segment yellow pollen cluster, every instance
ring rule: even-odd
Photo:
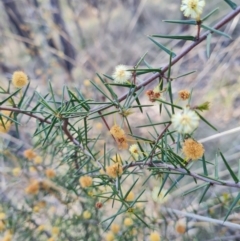
[[[128,227],[133,225],[133,220],[130,218],[125,218],[124,221],[124,225]]]
[[[106,241],[114,241],[115,237],[113,233],[110,231],[106,234],[105,239],[106,237]]]
[[[83,218],[86,219],[90,219],[91,217],[91,212],[90,212],[87,210],[83,212]]]
[[[120,163],[116,163],[112,165],[106,167],[106,171],[107,175],[113,178],[115,178],[122,175],[123,171],[122,165],[118,164]]]
[[[83,176],[79,178],[79,184],[80,182],[81,187],[85,188],[91,186],[93,182],[92,177],[88,176]]]
[[[186,140],[185,139],[182,150],[185,156],[189,159],[196,160],[202,157],[205,151],[203,145],[194,140],[190,138]]]
[[[125,133],[123,129],[121,129],[121,127],[115,124],[110,130],[110,133],[116,138],[122,138],[120,137],[125,136]]]
[[[22,170],[20,169],[22,168],[17,167],[12,170],[12,174],[16,177],[20,176]]]
[[[119,149],[127,149],[128,147],[128,145],[125,133],[123,129],[117,125],[116,124],[110,129],[110,133],[112,134],[116,141],[118,145]]]
[[[114,222],[111,226],[111,231],[115,234],[117,234],[120,230],[120,226],[118,224],[114,224]]]
[[[135,196],[134,195],[134,194],[131,190],[125,199],[127,201],[133,201]]]
[[[160,235],[156,232],[152,232],[149,237],[149,240],[152,241],[160,241],[161,239]]]
[[[190,95],[190,92],[186,90],[182,90],[178,92],[178,94],[181,100],[185,100],[189,99]]]
[[[13,74],[12,78],[12,82],[15,87],[17,88],[21,88],[28,84],[28,77],[24,72],[20,71],[15,71]]]
[[[60,231],[61,230],[57,227],[52,227],[52,231],[51,229],[53,235],[58,235]]]
[[[45,170],[45,175],[49,178],[54,178],[56,176],[56,172],[52,169],[50,168]]]
[[[25,190],[25,191],[27,194],[31,194],[33,195],[38,193],[40,188],[40,185],[38,180],[32,180],[32,183],[30,184],[29,185]]]
[[[40,156],[36,156],[34,159],[34,163],[37,165],[41,164],[42,162],[42,157]]]
[[[29,161],[34,159],[37,155],[33,150],[34,149],[29,149],[25,150],[23,154],[25,158],[27,158]]]

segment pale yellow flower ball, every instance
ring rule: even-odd
[[[12,174],[16,177],[20,176],[21,172],[22,172],[21,168],[17,167],[12,170]]]
[[[23,152],[24,157],[28,159],[29,161],[34,159],[37,155],[33,150],[34,149],[28,149]]]
[[[106,241],[114,241],[115,236],[114,235],[111,231],[107,233],[105,237],[106,239]]]
[[[133,225],[133,220],[130,218],[125,218],[124,221],[124,225],[128,227]]]
[[[130,191],[125,200],[128,201],[133,201],[135,197],[134,193],[131,191]]]
[[[152,241],[160,241],[161,239],[160,235],[156,232],[152,232],[149,237],[149,240]]]
[[[60,231],[59,227],[52,227],[52,231],[51,229],[53,235],[58,235]]]
[[[93,181],[92,177],[88,176],[83,176],[79,178],[79,182],[82,188],[83,186],[83,188],[90,187],[92,185]]]
[[[107,175],[113,178],[115,178],[122,175],[123,171],[122,165],[118,163],[116,163],[112,165],[106,167],[106,171]]]
[[[39,232],[43,232],[41,231],[45,230],[45,225],[39,225],[37,229]]]
[[[41,156],[36,156],[34,159],[34,163],[37,165],[41,164],[42,162],[43,161]]]
[[[87,210],[83,212],[83,218],[86,219],[90,219],[91,217],[91,212],[90,212]]]
[[[21,88],[28,84],[28,77],[24,72],[20,71],[15,71],[13,74],[12,78],[12,82],[15,87],[17,88]]]
[[[114,224],[114,222],[111,226],[111,231],[115,234],[117,234],[120,230],[120,226],[118,224]]]

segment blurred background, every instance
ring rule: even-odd
[[[169,61],[168,56],[157,48],[146,36],[154,34],[185,35],[196,35],[196,27],[164,23],[163,20],[178,19],[183,19],[180,9],[181,1],[176,0],[49,0],[0,0],[0,86],[6,86],[15,70],[22,70],[27,73],[31,80],[31,88],[46,93],[50,79],[56,93],[61,95],[63,85],[79,88],[89,98],[102,98],[94,93],[94,89],[90,84],[89,79],[99,84],[95,73],[112,75],[115,67],[120,64],[134,66],[143,55],[147,52],[145,60],[153,67],[158,68],[164,65]],[[172,69],[172,77],[195,70],[195,73],[173,81],[173,93],[177,99],[178,90],[184,89],[193,90],[192,106],[209,100],[211,104],[210,112],[204,113],[205,118],[217,128],[218,133],[203,123],[196,133],[195,139],[204,138],[239,126],[240,118],[240,34],[239,15],[234,20],[224,26],[221,30],[232,36],[232,40],[213,33],[211,44],[211,56],[207,59],[206,50],[206,42],[203,42],[177,63]],[[215,156],[216,150],[220,148],[233,168],[238,168],[237,163],[240,157],[240,134],[236,132],[207,142],[205,146],[207,160],[211,162]],[[218,12],[207,20],[206,24],[212,26],[232,9],[222,0],[207,2],[203,16],[218,7]],[[155,39],[171,49],[177,54],[191,43],[180,41],[171,41],[163,39]],[[156,118],[159,122],[158,107],[154,106],[146,111],[152,119]],[[181,189],[172,194],[177,197],[185,190],[189,189],[189,185],[185,182]],[[148,124],[148,120],[146,116],[138,118],[142,125]],[[229,175],[222,166],[221,178],[228,179]],[[218,190],[218,194],[226,192],[230,191],[223,188]],[[191,196],[184,201],[184,206],[191,202]],[[152,83],[147,90],[157,85],[157,83]],[[145,78],[141,76],[137,82],[142,82]],[[143,103],[147,103],[147,98],[143,95]],[[202,214],[206,214],[208,210],[203,208]],[[123,87],[118,94],[124,93]],[[146,134],[147,130],[144,129],[140,131]],[[234,1],[239,5],[240,1]]]
[[[102,0],[17,0],[1,0],[0,9],[1,13],[0,32],[0,84],[5,85],[15,70],[23,70],[28,74],[32,82],[31,88],[46,91],[48,80],[52,82],[56,93],[61,94],[63,85],[77,87],[90,98],[102,99],[95,92],[88,79],[99,82],[95,73],[112,75],[115,67],[120,64],[134,66],[140,58],[147,52],[145,59],[150,65],[156,68],[162,66],[168,62],[168,56],[157,48],[146,36],[154,34],[175,34],[196,35],[195,26],[179,25],[164,23],[163,19],[182,19],[183,17],[179,9],[181,1],[171,0],[167,1],[159,0],[118,0],[114,1]],[[173,90],[176,97],[178,91],[185,88],[193,90],[193,96],[192,105],[202,102],[211,101],[211,111],[205,114],[210,122],[214,120],[214,126],[220,131],[231,129],[239,125],[240,111],[239,106],[240,102],[239,73],[239,46],[240,36],[239,15],[233,21],[224,26],[221,30],[232,36],[232,40],[213,33],[211,44],[211,55],[208,59],[206,53],[206,41],[200,44],[172,68],[172,77],[195,70],[196,72],[191,75],[177,79],[173,83]],[[240,148],[238,134],[215,140],[209,146],[213,153],[219,147],[223,148],[229,152],[234,152]],[[221,0],[206,4],[203,16],[218,6],[219,10],[205,22],[210,26],[231,10],[225,2]],[[189,42],[170,41],[165,39],[156,39],[178,54]],[[203,125],[197,137],[202,138],[215,133],[212,129]],[[149,107],[150,114],[155,115],[156,110]],[[226,145],[230,141],[233,137],[235,140],[232,146]],[[139,82],[143,81],[145,77],[140,77]],[[154,82],[150,87],[157,86]],[[119,94],[126,90],[121,89]]]

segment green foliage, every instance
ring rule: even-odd
[[[237,174],[223,154],[216,149],[216,158],[212,161],[208,154],[208,146],[197,141],[196,134],[199,130],[199,123],[206,128],[216,131],[216,127],[197,111],[211,112],[207,97],[200,98],[192,92],[185,89],[183,95],[176,96],[173,90],[178,79],[194,73],[193,71],[173,77],[174,64],[184,57],[192,49],[207,38],[207,56],[210,57],[210,47],[212,32],[231,39],[231,37],[218,29],[235,17],[235,12],[227,20],[212,27],[204,26],[201,20],[170,20],[164,21],[175,24],[197,25],[196,37],[188,35],[168,35],[154,34],[148,37],[169,59],[168,63],[164,66],[153,68],[146,60],[147,52],[131,66],[124,66],[118,74],[121,83],[108,74],[97,74],[98,81],[92,81],[88,91],[94,93],[94,98],[90,98],[87,93],[83,94],[78,88],[63,85],[61,93],[55,93],[54,83],[48,82],[49,94],[31,89],[31,82],[20,90],[10,82],[6,88],[1,87],[0,118],[0,130],[3,135],[1,158],[7,161],[7,166],[11,170],[5,178],[9,184],[9,190],[5,190],[1,196],[0,231],[5,231],[3,241],[8,236],[14,240],[114,240],[136,240],[158,240],[158,234],[162,236],[161,240],[174,240],[181,234],[184,240],[192,240],[191,235],[182,223],[184,231],[181,233],[178,228],[180,218],[185,217],[189,227],[199,219],[219,225],[219,219],[225,222],[238,204],[240,197],[239,193],[217,193],[221,196],[212,196],[210,192],[218,187],[240,188],[239,177],[240,167]],[[185,41],[192,41],[191,46],[178,55],[153,38],[164,38]],[[197,208],[193,205],[181,213],[171,206],[175,197],[194,199],[197,193]],[[8,135],[11,127],[20,136],[24,135],[24,140],[5,141],[3,136]],[[228,172],[224,177],[220,173],[220,161]],[[230,222],[220,224],[231,228],[240,226]],[[152,116],[146,112],[150,107],[157,107]],[[17,183],[19,190],[11,190],[11,183]],[[193,212],[202,212],[203,205],[209,212],[202,215]],[[236,11],[237,7],[232,1],[226,1]],[[202,21],[208,19],[217,10],[213,10]],[[199,35],[201,29],[208,30],[203,35]],[[170,222],[175,228],[166,230]],[[130,73],[132,77],[124,79]],[[169,213],[171,207],[174,215]],[[157,232],[155,239],[153,229]],[[186,215],[186,211],[193,214]],[[190,145],[187,140],[192,140]],[[217,157],[220,153],[221,160]]]

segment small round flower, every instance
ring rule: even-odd
[[[39,206],[35,205],[33,208],[33,212],[38,213],[40,210]]]
[[[45,175],[49,178],[54,178],[56,176],[56,172],[52,169],[50,168],[45,170]]]
[[[124,221],[124,225],[128,227],[133,225],[133,220],[130,218],[125,218]]]
[[[83,81],[83,82],[86,87],[91,86],[91,84],[90,80],[86,79]]]
[[[39,225],[37,229],[37,231],[42,232],[44,229],[45,231],[45,226],[43,225]]]
[[[42,163],[42,157],[40,156],[36,156],[33,161],[34,161],[35,164],[38,165]]]
[[[178,92],[178,94],[181,100],[185,100],[189,99],[190,95],[190,92],[186,90],[182,90]]]
[[[31,194],[33,195],[38,193],[40,188],[39,181],[37,180],[33,180],[31,184],[25,189],[25,191],[27,194]]]
[[[133,192],[131,190],[125,199],[127,201],[133,201],[135,196]]]
[[[164,195],[168,192],[167,191],[166,189],[162,189],[160,193],[159,192],[160,189],[160,187],[154,187],[152,193],[152,197],[153,201],[158,203],[163,204],[168,201],[169,197],[168,193],[166,196]],[[158,196],[158,192],[159,194]]]
[[[180,234],[184,234],[186,231],[186,222],[182,219],[181,219],[177,221],[175,228],[176,232]]]
[[[134,144],[130,146],[129,150],[132,156],[136,159],[138,159],[139,153],[140,152],[139,148],[137,144]]]
[[[79,181],[80,185],[84,188],[88,187],[92,185],[93,181],[92,177],[88,176],[83,176],[79,178]]]
[[[13,74],[12,78],[12,82],[15,87],[20,88],[21,88],[28,84],[28,77],[24,72],[20,71],[15,71]]]
[[[20,176],[22,170],[20,169],[22,168],[17,167],[12,170],[12,174],[16,177]]]
[[[115,236],[114,235],[110,230],[106,235],[106,237],[105,235],[106,241],[114,241]]]
[[[111,231],[115,234],[117,234],[120,230],[120,226],[118,224],[114,224],[114,222],[111,226]]]
[[[127,71],[128,67],[124,65],[119,65],[115,68],[115,72],[114,72],[112,77],[113,77],[115,83],[118,83],[123,84],[128,82],[132,75],[130,71]]]
[[[122,165],[121,165],[117,163],[114,164],[106,167],[106,171],[107,175],[113,178],[115,178],[122,175],[123,171]]]
[[[198,127],[199,123],[199,116],[194,112],[196,111],[191,110],[187,107],[186,106],[183,110],[175,114],[173,114],[171,119],[173,127],[177,132],[184,134],[189,134],[195,130]]]
[[[90,212],[87,210],[83,212],[83,218],[86,219],[90,219],[91,217],[91,212]]]
[[[120,137],[125,136],[125,133],[123,129],[119,126],[115,124],[116,125],[112,126],[111,130],[110,128],[110,133],[116,138],[122,138]]]
[[[182,4],[180,10],[183,11],[184,16],[186,17],[190,17],[197,19],[195,20],[200,20],[200,15],[202,14],[203,8],[205,5],[205,0],[182,0]]]
[[[29,161],[34,159],[37,155],[33,150],[34,149],[29,149],[25,150],[23,154],[25,158],[27,158]]]
[[[161,239],[160,235],[156,232],[152,232],[149,237],[149,240],[152,241],[160,241]]]
[[[53,226],[51,231],[53,235],[57,236],[58,235],[60,231],[59,227],[54,226],[54,228]]]
[[[188,140],[187,138],[184,142],[182,150],[185,156],[189,159],[196,160],[202,157],[205,151],[203,145],[194,140],[190,138]]]

